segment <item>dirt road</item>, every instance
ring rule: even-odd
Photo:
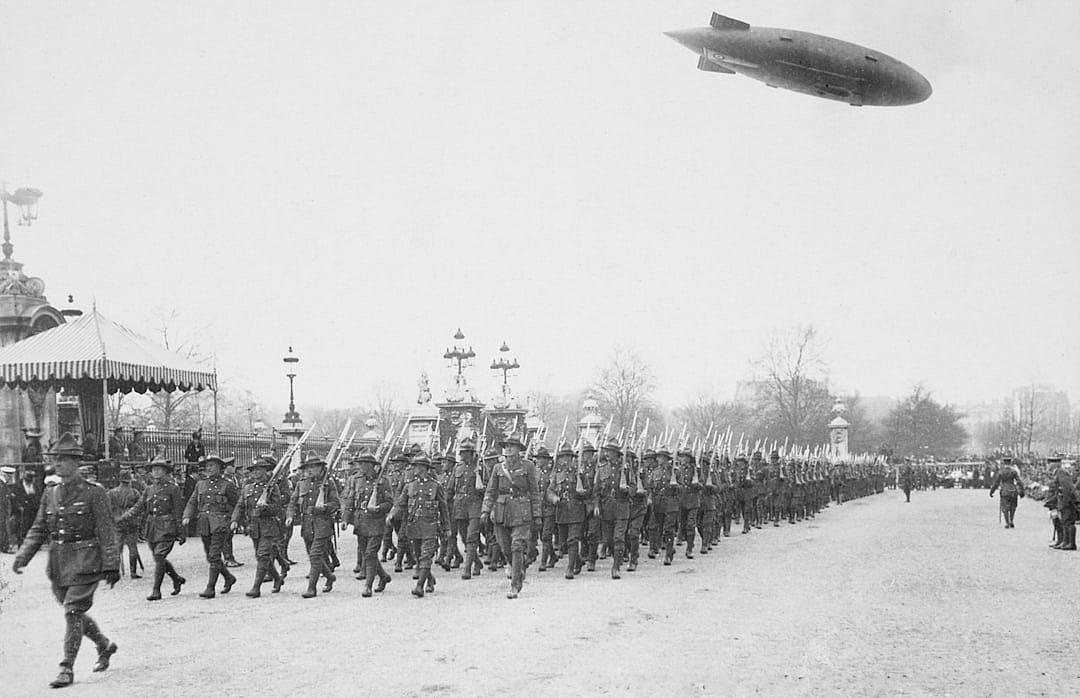
[[[897,491],[829,508],[810,523],[732,535],[712,554],[687,561],[680,551],[672,568],[647,559],[639,570],[613,582],[604,567],[570,582],[562,578],[563,566],[541,574],[532,569],[520,599],[506,600],[506,576],[487,572],[468,583],[438,570],[438,592],[422,600],[411,597],[409,574],[397,574],[383,595],[361,599],[361,583],[344,574],[333,592],[308,601],[300,598],[305,564],[294,572],[282,593],[253,600],[243,597],[254,571],[249,542],[237,538],[240,581],[232,594],[208,601],[196,597],[206,578],[197,540],[180,547],[176,565],[189,580],[183,595],[148,604],[148,580],[122,580],[114,590],[100,590],[92,613],[121,648],[107,674],[93,674],[94,648],[85,642],[68,694],[84,696],[139,695],[350,695],[377,690],[380,695],[573,695],[620,694],[663,696],[712,695],[1080,695],[1080,645],[1074,628],[1080,605],[1072,585],[1080,576],[1080,554],[1049,551],[1045,509],[1022,499],[1015,529],[1002,529],[987,491],[914,492],[909,505]],[[44,578],[45,554],[40,554],[21,577],[10,573],[11,556],[0,556],[0,695],[46,695],[59,658],[62,619]],[[350,570],[355,557],[352,534],[343,536],[343,564]],[[292,555],[298,560],[303,546],[295,539]]]

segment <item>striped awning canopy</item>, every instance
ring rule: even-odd
[[[158,345],[127,328],[104,317],[95,310],[80,317],[0,349],[0,385],[15,388],[39,387],[72,388],[86,381],[107,381],[109,392],[156,392],[160,391],[216,389],[216,374],[187,358]]]

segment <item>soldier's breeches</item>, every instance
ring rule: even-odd
[[[1018,503],[1018,495],[1010,495],[1002,494],[1000,497],[1000,507],[1003,512],[1011,514],[1015,513]]]
[[[64,607],[65,614],[84,614],[91,608],[98,582],[88,584],[65,586],[52,585],[51,589],[55,599]]]
[[[330,537],[318,537],[316,538],[305,538],[304,541],[308,548],[309,562],[309,583],[314,584],[314,581],[322,574],[329,580],[331,571],[327,561],[331,542]]]
[[[684,537],[690,547],[693,545],[699,512],[698,508],[684,508],[680,510],[679,517],[682,530],[684,533]]]
[[[645,521],[646,510],[642,508],[637,512],[632,511],[631,516],[628,520],[627,527],[626,538],[628,542],[640,540]]]
[[[523,524],[525,525],[511,526],[496,525],[495,530],[496,538],[505,555],[509,555],[516,551],[524,553],[528,550],[530,540],[531,524]]]
[[[564,541],[568,550],[576,550],[580,542],[582,531],[582,522],[573,522],[575,523],[558,524],[559,534]]]
[[[382,534],[366,536],[357,534],[357,548],[361,555],[361,559],[358,561],[360,569],[364,572],[368,579],[372,579],[377,575],[386,575],[378,559],[383,537]]]
[[[418,550],[418,558],[416,567],[418,571],[430,571],[433,559],[436,553],[439,544],[437,536],[428,536],[430,537],[416,538],[410,540],[414,550]]]
[[[226,536],[224,532],[218,532],[208,535],[201,536],[202,541],[207,560],[210,565],[211,569],[220,569],[224,567],[224,562],[223,555]]]
[[[275,547],[277,543],[276,537],[268,536],[262,536],[258,538],[252,537],[255,554],[258,564],[268,567],[275,555]]]
[[[601,523],[603,540],[614,555],[621,558],[625,551],[625,543],[628,526],[628,519],[624,518],[616,518],[611,520],[603,520]]]

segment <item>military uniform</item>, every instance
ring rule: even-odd
[[[388,553],[395,561],[394,572],[403,572],[403,562],[407,561],[410,568],[414,565],[413,552],[405,534],[400,516],[395,516],[387,527],[384,536],[384,546]],[[393,457],[387,477],[394,497],[398,497],[410,478],[408,470],[409,456],[404,453],[399,453]]]
[[[353,479],[348,493],[343,502],[343,524],[351,524],[357,540],[359,572],[357,579],[365,579],[365,586],[361,596],[371,597],[375,577],[380,579],[373,591],[382,592],[391,578],[385,571],[379,561],[379,551],[387,525],[385,520],[393,505],[393,497],[388,480],[379,476],[377,472],[378,464],[373,454],[365,449],[358,455],[356,462],[361,465],[361,470]]]
[[[465,547],[464,568],[461,575],[462,580],[468,580],[474,575],[478,575],[483,567],[480,558],[479,548],[480,534],[480,516],[482,508],[484,487],[483,466],[478,462],[475,442],[468,439],[462,442],[459,450],[461,461],[455,465],[448,479],[446,490],[451,523],[451,534],[455,541],[460,535]]]
[[[913,483],[914,477],[913,468],[909,457],[905,462],[901,469],[900,474],[901,485],[906,498],[905,502],[910,502],[910,495],[913,488]]]
[[[593,507],[587,507],[586,518],[583,528],[583,539],[584,549],[582,555],[586,562],[588,571],[595,571],[595,564],[598,558],[598,550],[601,538],[601,523],[599,517],[594,515]],[[592,491],[597,465],[595,447],[587,442],[582,445],[580,460],[580,468],[585,486],[589,489],[590,499],[592,495]]]
[[[234,484],[218,474],[198,481],[184,511],[184,521],[197,519],[196,533],[201,538],[209,567],[207,588],[198,595],[203,598],[214,598],[216,585],[219,575],[225,578],[222,594],[228,593],[237,580],[226,567],[223,556],[225,543],[230,533],[230,519],[240,495]],[[211,455],[203,459],[201,464],[204,468],[216,463],[219,469],[234,460]]]
[[[654,471],[649,487],[653,504],[653,515],[657,520],[658,540],[664,551],[664,565],[671,565],[675,552],[675,538],[679,525],[681,493],[683,489],[677,478],[677,467],[671,459],[671,454],[665,446],[657,451],[658,466]]]
[[[45,492],[34,520],[13,563],[13,570],[20,573],[48,538],[50,542],[47,572],[54,597],[64,607],[66,624],[60,673],[50,685],[54,687],[68,686],[73,682],[73,666],[84,635],[97,645],[98,659],[94,672],[108,669],[111,655],[117,651],[117,645],[104,636],[96,622],[88,615],[98,583],[103,579],[113,585],[119,578],[119,561],[114,523],[105,490],[84,481],[73,463],[84,454],[72,434],[64,434],[49,455],[60,456],[61,462],[56,469],[71,467],[71,475]]]
[[[707,470],[701,490],[698,529],[701,538],[699,552],[704,555],[708,553],[712,546],[718,507],[716,497],[718,492],[712,472],[711,454],[704,454],[702,462],[702,468]]]
[[[557,558],[554,546],[556,506],[547,495],[553,477],[553,457],[546,447],[540,445],[535,455],[538,468],[538,485],[541,495],[541,523],[539,531],[534,532],[538,539],[541,550],[538,570],[543,571],[555,565]]]
[[[645,488],[642,472],[644,462],[639,465],[635,453],[628,449],[626,455],[631,468],[629,477],[630,491],[629,495],[630,505],[626,536],[626,549],[628,557],[627,572],[636,571],[638,564],[642,534],[650,505],[649,491]],[[647,450],[643,455],[643,460],[655,459],[655,453]]]
[[[594,515],[598,514],[601,522],[602,540],[611,552],[613,559],[611,573],[612,579],[619,579],[621,566],[625,553],[625,542],[630,512],[630,501],[628,476],[621,460],[621,450],[618,444],[613,440],[604,446],[602,456],[597,466],[593,491],[593,503]]]
[[[523,459],[517,454],[510,454],[495,469],[488,482],[481,515],[490,515],[500,547],[504,552],[509,550],[511,557],[511,589],[507,598],[516,598],[522,587],[525,576],[525,556],[530,537],[531,526],[541,524],[541,509],[536,468],[532,462]],[[521,449],[524,445],[515,437],[507,437],[501,445]]]
[[[300,520],[300,533],[308,552],[309,562],[308,589],[301,595],[306,598],[316,597],[316,586],[320,577],[325,577],[324,593],[331,591],[336,578],[332,571],[329,559],[329,552],[334,533],[335,519],[340,509],[340,498],[337,483],[314,468],[326,468],[326,463],[313,452],[309,452],[301,465],[304,474],[293,491],[288,505],[286,523]]]
[[[679,504],[679,529],[686,544],[685,556],[692,559],[696,528],[701,506],[701,493],[702,485],[697,475],[697,469],[693,454],[689,451],[683,450],[678,453],[680,461],[677,471],[677,478],[682,491]]]
[[[1014,528],[1014,517],[1018,502],[1018,498],[1025,495],[1024,485],[1018,470],[1012,464],[1012,458],[1006,458],[1003,467],[997,471],[990,489],[989,496],[993,497],[995,491],[1000,490],[999,506],[1005,520],[1005,528]]]
[[[581,570],[581,555],[580,544],[589,494],[583,483],[579,490],[579,472],[573,461],[574,452],[568,443],[560,445],[550,477],[545,499],[554,504],[555,510],[555,524],[559,530],[559,538],[565,542],[567,554],[567,569],[564,575],[566,579],[573,579]]]
[[[283,534],[283,528],[280,517],[285,508],[285,500],[276,482],[271,482],[260,475],[245,483],[232,513],[231,528],[236,529],[243,526],[252,540],[257,563],[252,589],[244,594],[250,598],[261,597],[261,585],[269,578],[273,580],[273,593],[278,593],[283,585],[283,579],[274,565],[277,550]],[[264,475],[278,465],[273,459],[262,457],[249,465],[249,472],[260,469]]]
[[[449,513],[447,508],[445,492],[432,472],[430,460],[422,453],[412,459],[412,464],[421,472],[401,490],[388,519],[401,515],[404,519],[403,527],[407,537],[418,551],[417,568],[417,585],[412,591],[413,595],[422,598],[426,592],[434,591],[435,581],[431,568],[440,535],[445,534],[449,527]]]
[[[140,493],[131,486],[130,474],[122,473],[120,477],[120,484],[108,491],[107,496],[114,521],[118,540],[118,552],[122,557],[125,546],[128,552],[131,579],[141,578],[138,572],[138,565],[141,561],[138,550],[138,536],[140,525],[138,520],[121,520],[122,515],[135,505],[140,498]]]
[[[143,536],[150,547],[155,565],[152,591],[146,600],[153,601],[161,599],[160,587],[167,573],[173,584],[172,595],[177,595],[186,580],[178,574],[167,558],[176,542],[184,543],[186,539],[186,530],[182,523],[184,503],[180,488],[165,476],[147,486],[133,505],[121,515],[121,520],[137,519],[144,515]],[[151,468],[157,467],[171,473],[173,467],[170,461],[153,461]]]

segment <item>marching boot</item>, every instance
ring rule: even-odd
[[[580,571],[580,565],[578,559],[578,550],[576,545],[568,548],[568,560],[567,569],[564,575],[565,579],[571,580],[575,578],[576,573]]]
[[[365,585],[361,595],[364,598],[371,598],[373,591],[373,585],[376,574],[377,559],[370,559],[364,566],[365,576],[364,574]]]
[[[405,554],[404,548],[407,547],[403,545],[402,547],[396,550],[396,553],[393,557],[395,564],[394,571],[398,573],[403,572],[403,562]]]
[[[154,568],[153,585],[151,594],[145,598],[148,601],[154,601],[162,599],[161,591],[161,587],[165,574],[164,564],[156,563]]]
[[[425,594],[424,585],[426,574],[426,570],[420,570],[417,583],[411,592],[416,598],[423,598]]]
[[[538,571],[546,571],[547,568],[554,565],[554,557],[552,544],[546,540],[542,546],[542,552],[540,558],[540,562],[538,567]]]
[[[427,593],[434,593],[436,583],[436,579],[434,575],[431,570],[427,570],[425,589]]]
[[[666,542],[666,546],[663,565],[667,566],[671,565],[674,557],[675,551],[674,541],[673,538],[669,537]]]
[[[322,591],[325,593],[331,592],[333,590],[333,586],[336,581],[336,576],[326,568],[323,573],[325,577],[326,581],[323,587]]]
[[[316,595],[316,587],[319,579],[324,573],[324,568],[329,566],[324,555],[318,559],[310,555],[310,563],[309,572],[307,577],[308,583],[307,589],[301,594],[302,598],[314,598]]]
[[[477,555],[476,546],[473,544],[467,544],[466,547],[465,558],[461,575],[461,580],[470,580],[472,576],[473,562]]]
[[[475,545],[474,544],[473,563],[473,567],[472,576],[479,576],[483,570],[484,566],[483,562],[480,558],[479,553]]]
[[[226,567],[222,567],[221,571],[225,579],[225,583],[221,592],[222,595],[229,593],[234,584],[236,583],[237,579]]]
[[[71,685],[74,681],[72,669],[80,647],[84,630],[82,614],[65,614],[65,632],[63,642],[64,657],[60,663],[60,671],[57,677],[48,685],[53,688],[61,688]]]
[[[694,559],[693,550],[695,538],[694,534],[690,533],[687,538],[687,546],[686,550],[685,555],[687,559]]]
[[[1065,526],[1065,544],[1060,548],[1061,550],[1074,551],[1077,549],[1076,544],[1076,529],[1074,525]]]
[[[593,572],[596,568],[596,563],[598,556],[597,544],[589,543],[585,543],[586,571]]]
[[[269,577],[272,579],[273,583],[272,593],[279,593],[283,585],[284,577],[280,575],[272,562],[268,566],[267,572]]]
[[[638,562],[640,544],[640,540],[632,540],[630,546],[630,551],[629,562],[627,567],[627,571],[630,572],[636,571]]]
[[[93,668],[93,672],[102,672],[108,669],[110,665],[111,656],[117,652],[118,646],[103,635],[95,621],[90,616],[83,614],[83,634],[96,645],[98,658]]]
[[[186,583],[186,579],[179,575],[171,564],[166,559],[165,564],[165,571],[172,580],[173,586],[171,593],[174,596],[179,594],[181,590],[181,586]]]
[[[516,599],[523,585],[524,572],[523,551],[517,550],[511,551],[511,566],[512,570],[510,591],[506,594],[508,599]]]
[[[612,559],[611,578],[616,580],[621,579],[620,569],[622,560],[622,552],[617,548],[615,548],[612,555]]]
[[[257,567],[255,576],[252,587],[249,591],[245,592],[245,596],[252,598],[259,598],[261,595],[261,586],[267,576],[265,564],[260,562]]]
[[[137,558],[133,555],[129,558],[130,574],[131,579],[138,579],[142,577],[138,573]]]
[[[215,590],[217,581],[219,576],[219,571],[217,565],[215,564],[210,567],[207,585],[203,592],[198,593],[201,598],[210,599],[214,598],[216,594]]]
[[[376,585],[374,589],[374,593],[380,593],[384,591],[387,584],[392,581],[392,577],[388,574],[387,574],[380,568],[378,571],[380,576],[379,581]]]

